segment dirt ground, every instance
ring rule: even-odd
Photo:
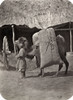
[[[31,67],[27,69],[26,74],[26,78],[24,79],[20,79],[20,73],[15,70],[15,67],[9,66],[12,68],[9,71],[5,70],[3,64],[0,64],[1,65],[0,68],[0,92],[3,97],[7,100],[68,100],[73,94],[73,54],[69,55],[68,53],[67,58],[70,64],[69,66],[69,70],[67,76],[64,75],[65,65],[62,69],[59,75],[57,76],[59,77],[52,77],[53,73],[54,75],[58,69],[58,65],[54,65],[47,68],[45,68],[45,77],[41,78],[43,77],[37,77],[37,76],[39,72],[39,68],[36,68],[35,61],[32,61],[28,60],[29,64],[28,62],[28,67]],[[13,64],[16,62],[12,61],[12,65]],[[33,63],[35,64],[32,64]]]

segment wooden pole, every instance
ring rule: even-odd
[[[12,27],[12,36],[13,34],[12,38],[14,47],[14,53],[15,51],[15,34],[14,29],[14,25],[10,26]]]
[[[72,52],[72,31],[70,29],[70,52]]]
[[[62,28],[60,29],[55,29],[55,31],[70,31],[71,30],[72,32],[73,28],[63,28],[65,29]]]
[[[72,52],[72,35],[71,26],[71,22],[69,23],[70,35],[70,52]]]

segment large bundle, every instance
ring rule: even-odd
[[[59,55],[58,48],[57,44],[56,39],[55,33],[53,28],[48,28],[50,29],[46,29],[39,32],[39,37],[38,35],[39,41],[40,53],[41,63],[40,67],[42,68],[47,67],[54,64],[59,64],[61,60]]]

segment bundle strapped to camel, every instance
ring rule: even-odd
[[[40,67],[43,68],[50,66],[54,64],[59,64],[61,61],[60,54],[59,56],[58,48],[56,40],[55,32],[53,28],[48,28],[50,29],[45,29],[40,31],[38,35],[39,43],[40,57],[41,58]]]

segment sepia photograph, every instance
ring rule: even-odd
[[[0,0],[0,100],[73,100],[73,0]]]

